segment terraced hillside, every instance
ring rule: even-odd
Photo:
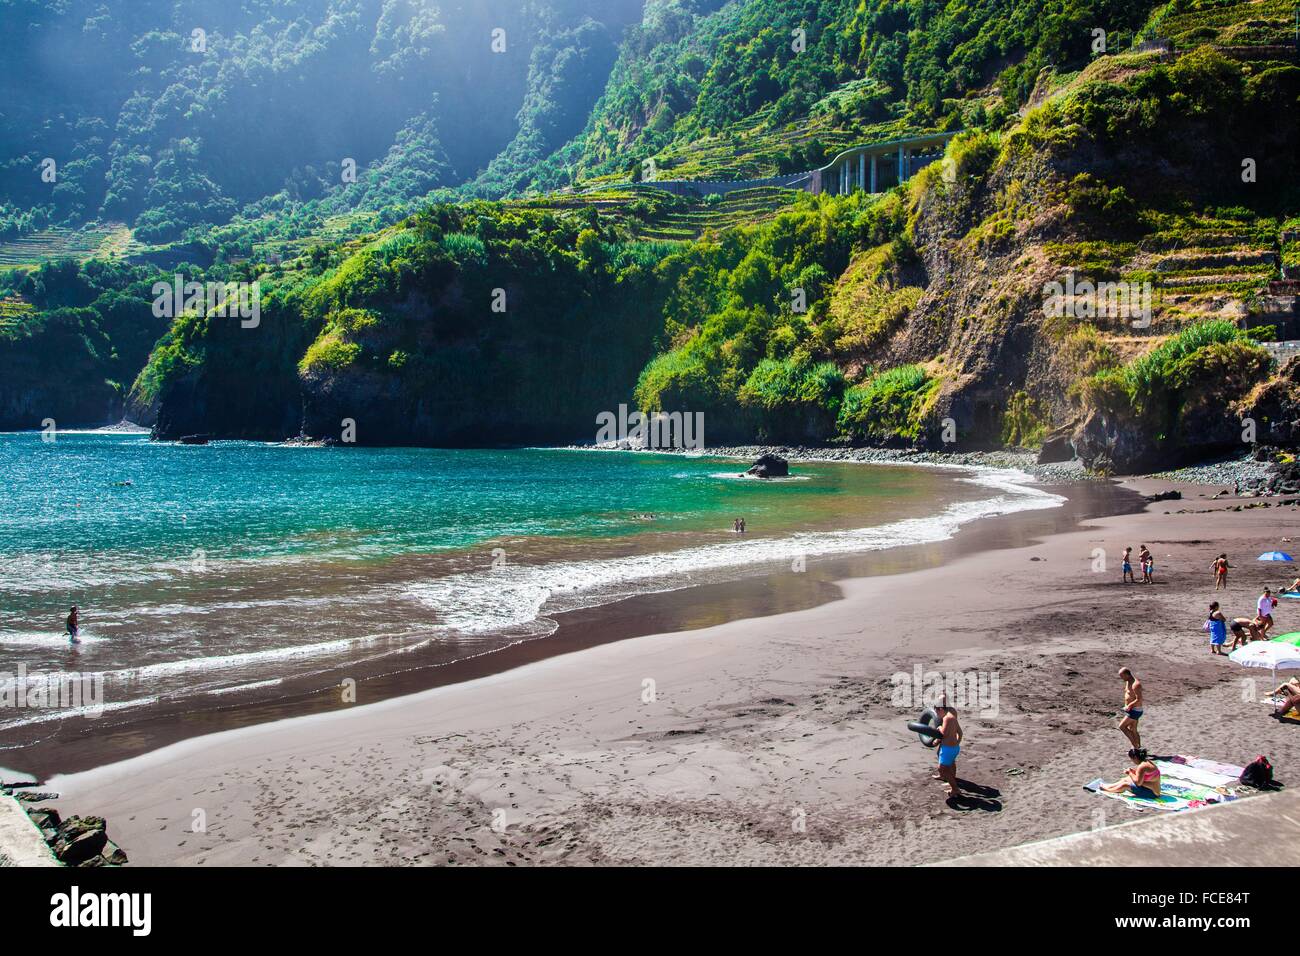
[[[1296,35],[1296,20],[1295,5],[1289,0],[1247,0],[1247,2],[1205,4],[1171,3],[1165,13],[1156,17],[1145,33],[1149,36],[1170,38],[1176,49],[1188,50],[1206,42],[1226,46],[1266,46],[1279,47],[1294,46]]]
[[[88,226],[83,228],[51,227],[0,243],[0,267],[30,268],[48,260],[67,258],[83,261],[95,256],[111,255],[121,236],[122,225],[116,223],[102,226]]]
[[[33,305],[22,297],[14,293],[0,298],[0,339],[13,333],[18,329],[25,317],[31,315],[34,311]]]

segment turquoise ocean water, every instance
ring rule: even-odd
[[[109,709],[188,695],[224,695],[418,649],[452,659],[551,634],[556,614],[648,592],[798,567],[801,561],[943,539],[980,515],[1054,506],[1061,501],[1002,473],[825,463],[797,465],[792,479],[768,482],[738,477],[745,464],[711,457],[541,449],[493,450],[322,448],[234,442],[188,447],[121,433],[61,433],[48,443],[38,433],[0,434],[0,670],[63,671],[103,676]],[[72,603],[82,608],[83,644],[71,649],[62,635],[63,619]],[[0,728],[60,716],[27,712],[0,715]],[[749,533],[739,537],[730,530],[735,517],[745,516]]]

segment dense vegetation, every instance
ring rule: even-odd
[[[625,403],[648,410],[705,412],[707,440],[1034,446],[1064,429],[1097,467],[1134,467],[1239,446],[1242,418],[1258,419],[1266,440],[1286,440],[1300,394],[1255,340],[1300,334],[1266,291],[1300,249],[1300,69],[1280,44],[1287,13],[1276,1],[1179,0],[1160,6],[1094,0],[834,3],[815,0],[648,0],[644,18],[623,36],[583,1],[526,4],[529,61],[514,78],[523,106],[484,148],[474,175],[441,139],[447,98],[384,148],[377,175],[344,188],[283,188],[249,199],[225,226],[196,229],[140,266],[63,265],[9,278],[0,313],[0,362],[32,336],[76,331],[83,345],[60,339],[64,353],[89,355],[86,373],[166,436],[199,431],[251,437],[334,436],[351,419],[360,441],[465,444],[591,440],[596,415]],[[767,187],[685,200],[640,178],[748,176],[809,167],[846,143],[958,126],[943,161],[882,196],[812,196]],[[261,281],[263,318],[256,330],[191,312],[167,328],[145,322],[126,333],[117,310],[137,307],[148,278],[181,270],[198,279]],[[375,29],[393,41],[365,48],[400,76],[444,48],[443,20],[415,30],[416,5],[384,3]],[[1115,283],[1145,292],[1143,321],[1095,308],[1048,309],[1045,290],[1065,279],[1082,290]],[[67,303],[36,289],[86,288]]]
[[[6,66],[0,85],[0,239],[51,224],[101,219],[128,221],[144,242],[172,241],[193,226],[225,224],[242,212],[244,218],[304,216],[314,225],[323,216],[358,209],[410,208],[438,188],[466,183],[503,151],[524,165],[557,147],[580,128],[612,62],[621,29],[640,12],[639,0],[457,0],[436,5],[409,0],[249,0],[239,4],[144,0],[106,5],[96,0],[27,1],[0,5],[0,55]],[[43,175],[46,159],[54,161],[53,177]]]

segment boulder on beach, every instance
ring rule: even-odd
[[[1037,464],[1065,463],[1071,461],[1076,457],[1069,430],[1049,435],[1043,442],[1037,458]]]
[[[85,818],[74,816],[60,824],[56,832],[56,837],[52,847],[57,858],[66,865],[73,866],[80,865],[101,853],[107,842],[104,819],[99,817],[89,816]]]
[[[763,454],[745,474],[754,477],[764,478],[785,477],[789,475],[789,466],[786,460],[775,454]]]

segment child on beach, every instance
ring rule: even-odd
[[[1230,566],[1225,552],[1215,559],[1212,565],[1212,569],[1215,575],[1215,590],[1226,589],[1227,581],[1227,573]]]
[[[1125,583],[1136,583],[1131,562],[1132,547],[1130,546],[1124,549],[1122,560],[1122,581]]]
[[[1139,558],[1143,577],[1141,582],[1147,584],[1154,583],[1153,578],[1154,564],[1152,555],[1144,544],[1140,545]]]
[[[1124,778],[1112,784],[1104,785],[1100,789],[1112,793],[1121,793],[1128,789],[1133,795],[1149,799],[1154,799],[1160,797],[1161,777],[1159,769],[1150,759],[1146,750],[1136,747],[1127,752],[1135,766],[1127,770]]]
[[[1215,655],[1224,655],[1223,646],[1226,642],[1228,628],[1226,619],[1220,609],[1219,602],[1215,601],[1210,604],[1208,617],[1204,628],[1210,633],[1210,652]]]
[[[941,735],[938,750],[938,771],[934,778],[941,780],[947,784],[949,797],[959,796],[956,766],[956,760],[959,754],[963,735],[955,710],[948,706],[946,698],[935,706],[935,712],[940,720],[939,730]]]
[[[1122,709],[1124,716],[1118,727],[1129,740],[1134,748],[1140,748],[1141,744],[1138,728],[1138,722],[1143,715],[1143,686],[1128,667],[1122,667],[1118,673],[1119,678],[1125,683]]]

